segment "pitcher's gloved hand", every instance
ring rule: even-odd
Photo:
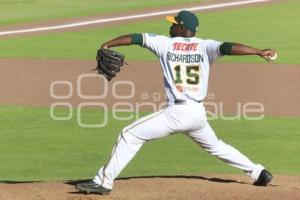
[[[121,67],[123,66],[124,58],[125,58],[124,55],[118,52],[106,48],[102,48],[97,51],[97,58],[96,56],[97,63],[97,67],[94,69],[97,70],[99,74],[101,74],[106,77],[106,78],[109,82],[113,77],[115,77],[117,72],[119,72]]]

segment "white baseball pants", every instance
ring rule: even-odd
[[[116,144],[113,149],[111,157],[107,164],[101,168],[94,178],[94,182],[106,188],[111,189],[113,186],[113,182],[146,141],[152,140],[164,137],[177,132],[182,132],[184,133],[196,142],[206,151],[228,164],[243,170],[256,182],[260,172],[265,168],[259,164],[255,164],[233,147],[218,139],[207,121],[205,109],[202,103],[198,103],[190,100],[187,104],[173,105],[168,106],[167,108],[140,119],[123,129],[119,136]]]

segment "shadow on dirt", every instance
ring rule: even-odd
[[[125,177],[117,178],[116,180],[122,181],[125,180],[144,179],[153,179],[157,178],[168,179],[187,179],[204,180],[212,182],[223,183],[229,183],[246,184],[250,184],[248,183],[231,179],[227,179],[212,177],[197,176],[187,175],[176,175],[170,176],[164,175],[166,176],[145,176],[129,177]],[[4,180],[0,180],[0,184],[17,184],[36,183],[41,183],[45,181],[18,181]],[[84,179],[80,180],[68,180],[64,181],[65,184],[72,185],[77,185],[75,184],[86,182],[92,180],[90,179]]]
[[[250,184],[248,183],[231,179],[225,179],[213,177],[210,178],[202,176],[198,176],[182,175],[174,175],[172,176],[146,176],[130,177],[126,177],[118,178],[115,180],[124,181],[122,180],[140,179],[152,179],[156,178],[169,179],[191,179],[200,180],[204,180],[212,182],[223,183],[229,183],[246,184]],[[67,181],[64,183],[71,185],[76,185],[76,184],[85,182],[90,181],[90,179],[87,179],[83,180],[73,180]]]
[[[19,184],[34,183],[39,183],[44,181],[18,181],[4,180],[0,180],[0,184]]]

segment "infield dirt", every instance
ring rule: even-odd
[[[110,108],[119,103],[129,103],[133,105],[141,111],[152,111],[162,105],[165,101],[161,68],[158,62],[140,62],[128,61],[129,66],[125,66],[115,79],[107,84],[100,78],[95,77],[96,72],[92,70],[95,65],[95,61],[61,60],[44,60],[38,59],[34,60],[16,59],[0,59],[1,72],[0,77],[0,89],[1,95],[0,104],[8,105],[35,106],[43,106],[47,107],[56,102],[66,102],[71,103],[74,107],[83,102],[100,102],[105,104]],[[209,84],[209,92],[205,101],[210,105],[206,108],[212,111],[216,110],[212,104],[217,106],[219,114],[236,115],[240,112],[239,108],[244,106],[248,103],[257,103],[263,106],[264,111],[257,114],[272,116],[300,116],[299,101],[300,103],[300,86],[300,67],[295,65],[253,64],[220,64],[216,63],[211,70]],[[100,99],[86,99],[80,98],[79,88],[82,95],[89,96],[101,95],[105,94],[105,88],[108,91],[106,95]],[[64,96],[69,94],[69,87],[67,84],[71,85],[72,96],[69,99],[59,100],[52,98],[56,95]],[[140,106],[148,103],[156,106]],[[122,99],[123,96],[132,96],[132,98]],[[88,75],[91,77],[82,77],[82,75]],[[53,91],[51,94],[51,83],[53,87]],[[61,83],[55,81],[65,81]]]
[[[257,199],[262,200],[296,200],[300,199],[300,177],[284,176],[276,176],[272,184],[267,187],[263,187],[253,186],[249,179],[245,176],[229,175],[203,175],[199,176],[157,177],[145,177],[120,179],[115,182],[114,190],[108,195],[103,196],[91,194],[87,195],[78,193],[74,186],[77,181],[63,182],[18,183],[0,184],[1,191],[0,195],[0,199],[13,200],[86,200],[141,200],[139,199],[148,200],[198,200],[222,200],[226,199],[243,200]]]

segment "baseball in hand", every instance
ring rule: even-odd
[[[268,56],[269,59],[273,61],[277,59],[277,53],[275,52],[273,56]]]

